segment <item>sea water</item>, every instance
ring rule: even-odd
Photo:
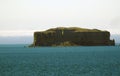
[[[120,76],[120,46],[90,46],[72,47],[45,47],[33,48],[23,47],[26,45],[0,45],[0,76]]]

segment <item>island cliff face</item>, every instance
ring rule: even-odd
[[[34,44],[33,42],[32,46],[111,46],[115,45],[115,41],[114,40],[110,40],[110,33],[107,31],[103,31],[95,29],[89,29],[79,28],[73,27],[69,28],[59,27],[60,28],[55,28],[49,29],[45,31],[41,32],[34,32]]]

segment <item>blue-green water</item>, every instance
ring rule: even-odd
[[[28,48],[23,46],[25,45],[0,45],[0,76],[120,76],[120,47],[118,46],[105,46],[87,47],[48,47],[32,48]]]

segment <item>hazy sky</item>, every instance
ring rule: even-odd
[[[120,0],[0,0],[0,36],[16,36],[32,35],[34,31],[43,30],[53,27],[74,26],[73,27],[78,26],[76,27],[91,28],[95,28],[103,30],[107,30],[111,32],[113,34],[120,34]]]

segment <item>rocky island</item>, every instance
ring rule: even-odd
[[[115,41],[114,40],[110,40],[110,32],[106,31],[102,31],[97,29],[90,29],[82,28],[72,27],[68,28],[64,27],[60,27],[56,28],[52,28],[45,31],[35,32],[34,33],[34,41],[32,45],[30,45],[34,47],[39,46],[113,46],[115,45]]]

